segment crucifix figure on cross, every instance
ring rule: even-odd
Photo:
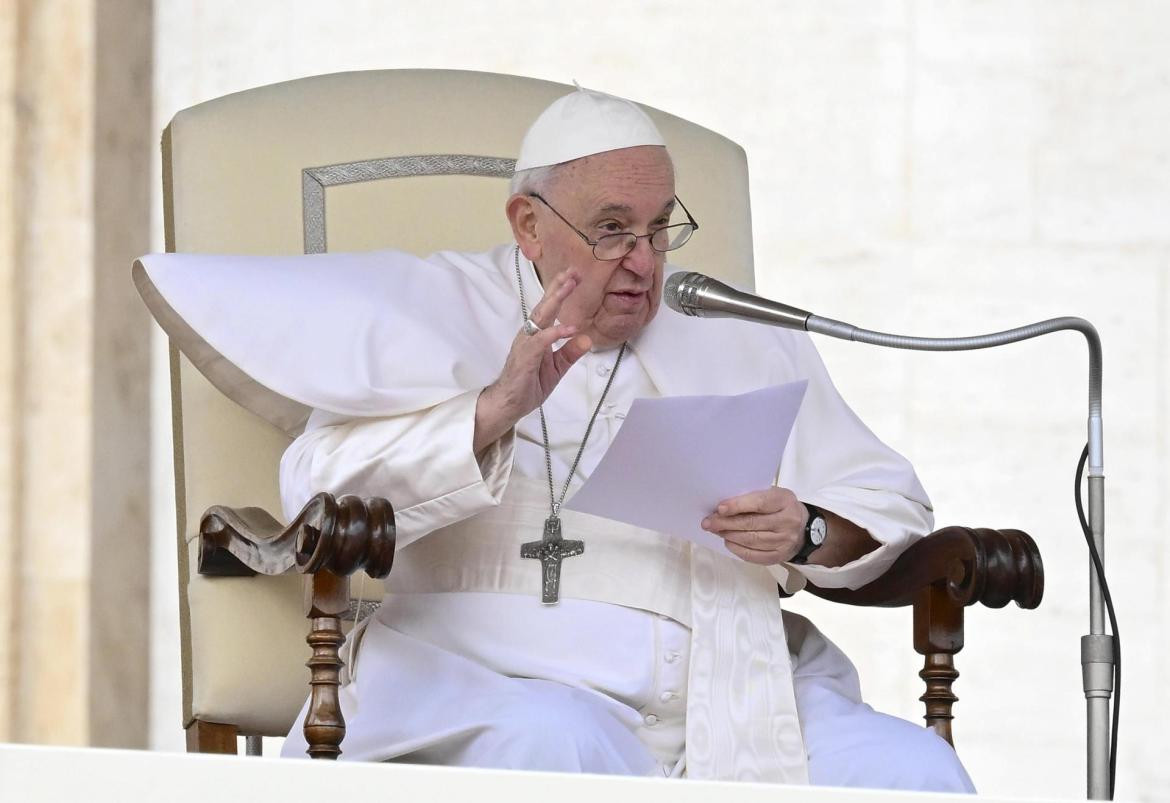
[[[579,540],[563,540],[561,532],[561,521],[559,516],[553,515],[546,520],[542,540],[522,543],[521,554],[522,558],[540,560],[542,569],[542,604],[556,604],[559,600],[559,591],[561,568],[563,559],[584,554],[584,542]]]

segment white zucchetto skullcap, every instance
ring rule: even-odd
[[[525,135],[515,167],[516,171],[553,165],[612,150],[645,145],[665,146],[665,142],[651,118],[633,102],[614,96],[577,87],[577,90],[556,100],[540,114]]]

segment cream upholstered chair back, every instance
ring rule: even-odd
[[[254,89],[213,100],[177,113],[163,135],[163,167],[167,251],[242,254],[285,254],[394,248],[422,255],[441,249],[480,250],[511,240],[504,210],[508,178],[526,127],[546,105],[573,87],[544,81],[487,73],[429,70],[389,70],[317,76]],[[244,735],[281,735],[286,733],[308,693],[300,576],[236,578],[204,577],[195,572],[199,517],[210,505],[260,506],[279,516],[278,464],[289,435],[224,397],[172,346],[171,374],[178,523],[184,726],[198,720],[235,724]],[[743,149],[720,135],[649,107],[675,158],[679,194],[702,227],[674,261],[749,287],[754,279],[746,160]],[[368,598],[380,596],[380,585],[369,579],[352,584]],[[305,309],[305,326],[328,326]]]

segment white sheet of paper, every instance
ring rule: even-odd
[[[564,507],[677,536],[709,548],[727,552],[723,539],[701,529],[700,522],[724,499],[771,486],[807,386],[804,380],[732,396],[690,396],[635,400],[613,442],[593,473]]]

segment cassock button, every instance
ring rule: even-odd
[[[596,372],[598,376],[605,377],[610,373],[610,368],[605,365],[598,365],[596,368]]]
[[[669,703],[677,697],[677,694],[672,691],[664,691],[660,696],[660,701],[664,703]]]
[[[679,653],[675,652],[668,652],[664,657],[665,662],[669,664],[675,663],[680,657]]]
[[[653,727],[661,720],[656,715],[652,714],[647,714],[644,718],[645,725]]]

